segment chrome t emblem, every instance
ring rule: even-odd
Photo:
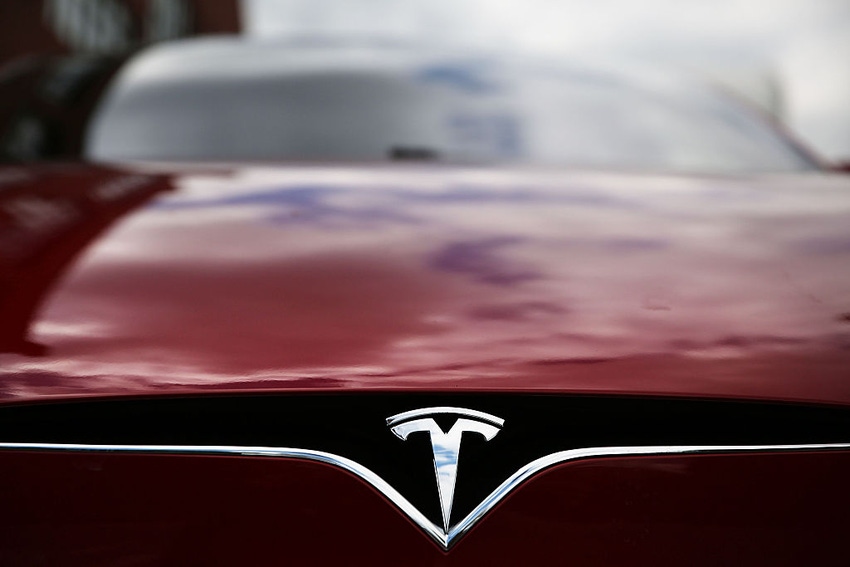
[[[387,418],[387,424],[395,435],[405,441],[412,432],[429,432],[433,453],[433,459],[442,514],[444,532],[448,533],[457,474],[460,447],[464,431],[482,434],[488,442],[496,436],[504,424],[504,420],[487,413],[463,408],[449,407],[431,407],[405,412]],[[444,432],[431,416],[448,414],[460,416],[448,432]]]

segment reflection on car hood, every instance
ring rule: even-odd
[[[736,396],[850,403],[850,185],[844,178],[816,175],[735,178],[613,174],[573,171],[419,167],[254,167],[208,170],[197,168],[157,175],[78,166],[46,171],[19,170],[0,178],[0,194],[39,197],[48,186],[82,186],[101,193],[105,184],[133,186],[149,200],[92,241],[58,282],[45,281],[41,309],[28,318],[26,344],[43,346],[0,353],[0,396],[8,400],[55,396],[173,393],[217,389],[372,389],[578,391]],[[11,310],[21,302],[0,284],[0,309]],[[17,271],[5,274],[7,284],[33,264],[32,258],[18,258]],[[92,214],[77,221],[87,226],[104,217]]]

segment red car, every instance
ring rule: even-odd
[[[112,81],[90,120],[79,162],[7,164],[0,169],[0,565],[790,565],[847,566],[850,507],[850,181],[831,173],[761,117],[712,92],[656,78],[619,75],[542,63],[415,54],[396,47],[256,44],[219,39],[190,41],[152,49],[131,60]]]

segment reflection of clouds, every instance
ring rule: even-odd
[[[797,250],[803,253],[809,254],[828,255],[847,256],[850,252],[850,235],[845,235],[837,234],[833,236],[818,236],[806,237],[794,243]]]
[[[48,320],[35,323],[34,332],[42,336],[57,337],[109,337],[113,329],[95,322],[61,322]]]
[[[118,360],[60,359],[52,353],[50,359],[36,363],[17,355],[0,355],[0,398],[46,396],[91,393],[114,394],[164,391],[185,388],[202,391],[276,389],[342,386],[352,376],[375,376],[374,371],[364,367],[334,368],[325,371],[321,368],[303,372],[282,370],[248,372],[236,375],[230,372],[217,373],[209,370],[187,367],[185,358],[179,362],[182,366],[136,363]]]
[[[503,258],[498,254],[501,250],[522,241],[520,239],[509,237],[500,237],[469,242],[450,243],[436,253],[431,260],[432,267],[437,270],[468,275],[483,283],[501,286],[510,286],[520,284],[540,278],[540,274],[534,270],[522,267]]]
[[[0,355],[5,396],[36,391],[132,391],[141,387],[283,387],[296,385],[385,384],[402,375],[407,385],[424,384],[434,377],[508,376],[510,364],[582,362],[673,354],[694,359],[743,360],[766,353],[846,352],[849,330],[839,315],[850,311],[850,248],[846,247],[850,211],[846,180],[806,175],[745,180],[574,173],[427,169],[355,170],[303,170],[317,185],[336,189],[297,199],[335,212],[334,231],[318,218],[291,223],[267,223],[289,187],[304,187],[291,171],[261,170],[230,182],[276,187],[273,198],[240,200],[222,188],[223,180],[198,175],[184,180],[190,190],[175,193],[124,222],[86,256],[48,302],[33,337],[52,349],[44,359]],[[204,202],[204,182],[218,195],[197,209],[178,206],[184,201]],[[385,210],[392,214],[360,223],[362,210]],[[599,199],[572,199],[596,192]],[[348,171],[354,181],[340,184]],[[633,200],[636,206],[611,206]],[[683,370],[680,382],[693,379]]]
[[[554,303],[548,303],[541,301],[526,301],[526,302],[495,304],[486,304],[477,306],[468,312],[469,317],[476,319],[494,321],[524,321],[548,317],[561,317],[567,314],[568,310],[565,306]]]
[[[166,372],[197,357],[202,365],[237,371],[247,366],[258,369],[292,365],[332,364],[336,361],[358,359],[371,350],[382,346],[387,338],[416,327],[425,330],[414,313],[420,309],[419,303],[440,296],[418,285],[415,270],[373,258],[359,256],[256,263],[234,261],[232,266],[160,264],[152,271],[147,261],[92,269],[81,281],[73,302],[57,306],[57,316],[73,320],[96,317],[110,322],[111,332],[107,341],[101,334],[74,335],[56,334],[51,326],[41,326],[44,341],[87,357],[124,359],[130,351],[140,359],[161,361],[155,372]],[[404,289],[406,293],[393,299],[395,288]]]
[[[437,442],[433,444],[434,459],[437,469],[437,474],[442,478],[447,480],[455,477],[457,470],[457,462],[458,454],[454,446],[446,446]]]
[[[399,210],[418,203],[440,206],[503,204],[540,204],[545,203],[586,206],[601,206],[613,208],[636,209],[642,205],[638,199],[589,191],[574,190],[567,194],[543,193],[527,188],[523,189],[507,188],[503,191],[493,192],[492,188],[465,184],[442,188],[433,192],[415,191],[401,184],[375,194],[375,188],[367,186],[357,190],[353,199],[350,191],[330,184],[318,185],[287,185],[283,187],[262,189],[234,195],[193,198],[178,202],[165,202],[158,205],[162,209],[176,211],[186,210],[199,211],[214,209],[218,215],[222,207],[259,207],[271,211],[290,211],[291,215],[274,217],[281,221],[313,223],[337,219],[349,222],[395,220],[414,223],[417,217],[403,215]]]
[[[362,224],[392,220],[408,223],[412,220],[389,209],[359,207],[354,210],[336,205],[333,200],[334,195],[340,193],[342,189],[327,186],[301,186],[262,190],[232,196],[193,200],[184,202],[162,204],[162,208],[174,210],[203,210],[240,207],[262,207],[269,211],[268,219],[272,222],[293,224],[298,223],[323,224],[332,227],[340,223],[346,224],[355,223]]]

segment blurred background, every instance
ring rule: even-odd
[[[777,118],[820,155],[835,161],[850,160],[850,0],[496,0],[1,0],[0,7],[0,140],[7,154],[26,156],[29,147],[46,138],[39,115],[61,115],[64,129],[81,128],[96,101],[85,99],[86,87],[106,82],[129,55],[151,44],[195,35],[236,34],[261,37],[373,39],[453,48],[541,55],[573,61],[611,61],[626,65],[641,62],[708,79],[738,93]],[[62,148],[62,152],[72,155],[75,149]]]

